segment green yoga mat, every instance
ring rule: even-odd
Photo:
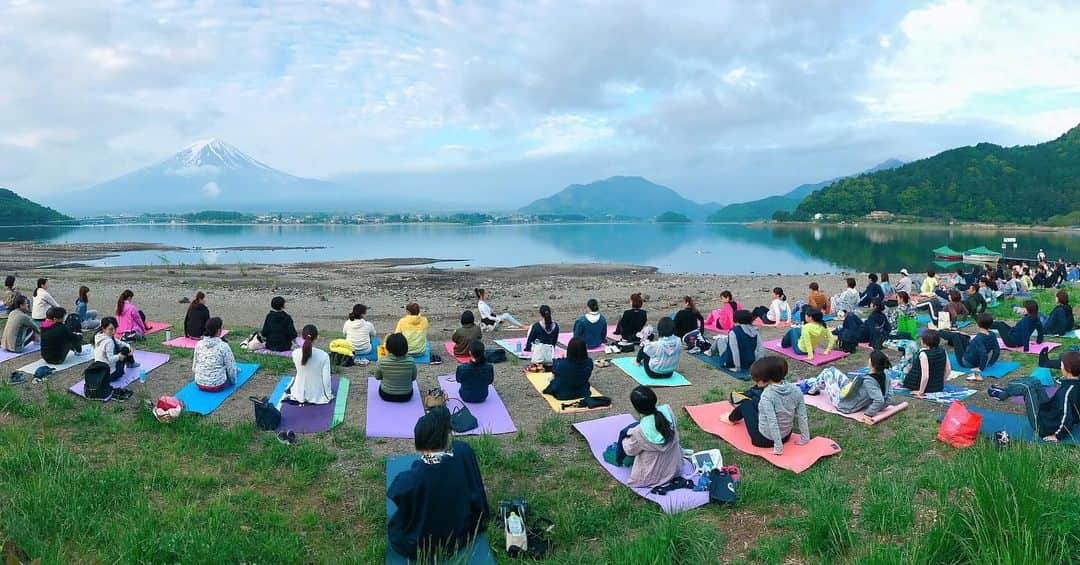
[[[611,360],[613,364],[640,384],[655,387],[667,387],[688,386],[692,384],[683,376],[677,372],[673,373],[670,378],[662,379],[656,379],[648,376],[643,367],[636,364],[634,357],[624,357]]]
[[[338,387],[335,399],[335,404],[331,426],[332,429],[344,421],[347,401],[350,383],[349,379],[343,377],[339,378]]]

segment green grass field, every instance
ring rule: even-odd
[[[552,415],[534,430],[507,437],[478,436],[466,439],[478,453],[491,502],[520,495],[528,499],[535,514],[554,520],[552,563],[997,563],[1002,564],[1080,562],[1080,452],[1072,447],[1015,443],[1002,451],[982,439],[971,449],[953,449],[935,440],[938,425],[917,399],[911,409],[874,428],[811,410],[814,434],[832,437],[844,450],[798,475],[745,455],[736,457],[744,475],[735,507],[711,506],[671,516],[610,479],[591,457],[565,417]],[[40,402],[27,402],[18,389],[2,383],[0,393],[0,479],[0,535],[46,563],[310,563],[381,563],[385,546],[385,460],[354,423],[286,447],[248,423],[224,426],[188,414],[172,425],[161,425],[146,410],[84,402],[62,390],[50,390]],[[679,422],[684,446],[715,445],[718,440],[697,428],[683,412]],[[257,356],[270,374],[287,374],[292,367],[289,359]],[[507,563],[500,531],[492,526],[490,538],[498,561]],[[581,444],[570,457],[549,457],[550,448]],[[702,401],[722,399],[730,389],[717,386]],[[151,336],[144,348],[161,350],[160,337]],[[1029,370],[1036,357],[1015,355]],[[190,358],[191,351],[170,349],[175,358]],[[1005,306],[995,314],[1016,318]],[[256,357],[242,352],[240,362]],[[735,452],[721,443],[725,456]]]

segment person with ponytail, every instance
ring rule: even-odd
[[[486,301],[488,295],[484,288],[475,288],[474,291],[478,301],[478,310],[480,314],[481,322],[481,327],[486,330],[488,329],[493,330],[498,328],[500,324],[505,323],[509,325],[512,329],[522,329],[526,326],[514,318],[510,313],[506,312],[496,315]]]
[[[46,319],[48,311],[53,308],[60,306],[47,290],[48,282],[46,278],[39,278],[32,297],[32,311],[31,315],[34,321],[40,323]]]
[[[552,313],[549,305],[541,305],[539,309],[540,320],[532,325],[526,338],[524,351],[533,353],[532,358],[534,363],[538,363],[549,366],[553,363],[554,351],[560,331],[559,326],[552,318]]]
[[[792,322],[792,317],[791,308],[787,301],[786,295],[781,287],[775,287],[772,291],[772,300],[769,307],[761,306],[755,308],[752,312],[755,318],[760,319],[763,324],[770,325],[774,325],[781,322]]]
[[[737,324],[734,319],[734,314],[741,309],[738,303],[734,300],[733,295],[729,290],[724,290],[719,295],[721,302],[720,307],[712,311],[705,319],[705,327],[727,333]]]
[[[373,349],[373,341],[377,335],[374,325],[365,319],[369,307],[363,304],[355,304],[344,323],[342,332],[353,348],[354,354],[357,358],[369,355]]]
[[[198,291],[195,295],[188,307],[184,322],[185,337],[193,339],[198,339],[204,336],[206,324],[210,317],[209,309],[205,304],[205,295],[202,291]]]
[[[308,324],[301,329],[302,347],[292,351],[292,357],[297,374],[283,396],[284,400],[291,401],[302,404],[328,404],[335,398],[332,389],[330,356],[323,350],[313,346],[318,337],[318,330],[316,326]]]
[[[204,335],[196,345],[194,349],[192,368],[194,375],[194,381],[198,389],[209,392],[215,392],[223,390],[235,384],[238,371],[234,355],[228,344],[222,340],[220,336],[223,325],[221,318],[212,316],[206,323]]]
[[[703,334],[705,326],[705,322],[704,318],[698,310],[692,297],[688,296],[684,296],[683,301],[683,308],[674,315],[674,335],[680,338],[691,332],[696,331]]]
[[[94,330],[100,327],[101,323],[99,319],[99,314],[97,310],[88,309],[89,297],[90,289],[86,286],[80,286],[78,297],[74,303],[75,309],[74,314],[78,317],[82,330]]]
[[[147,329],[145,321],[145,316],[132,302],[134,295],[133,290],[125,289],[118,298],[115,312],[118,324],[118,332],[125,341],[140,340],[145,336]]]
[[[636,344],[640,343],[641,339],[638,335],[647,324],[647,313],[643,308],[644,301],[640,293],[633,293],[630,297],[630,304],[631,308],[625,311],[617,323],[615,330],[613,334],[621,338],[620,342],[624,344]]]
[[[649,387],[642,385],[633,389],[630,394],[630,401],[634,408],[642,417],[638,422],[629,426],[621,432],[616,450],[634,458],[631,469],[628,485],[637,488],[650,488],[666,483],[680,473],[683,460],[683,454],[676,428],[674,413],[669,405],[659,405],[655,392]]]
[[[385,496],[397,507],[387,519],[388,542],[393,551],[410,560],[437,561],[440,557],[467,546],[480,534],[485,532],[489,513],[488,501],[476,454],[467,443],[452,440],[451,416],[447,408],[440,406],[432,409],[418,419],[414,427],[414,442],[419,458],[392,480]]]

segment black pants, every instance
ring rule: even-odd
[[[940,338],[954,348],[956,360],[961,367],[968,368],[964,363],[964,355],[967,347],[970,342],[971,337],[960,332],[952,331],[939,331]]]
[[[999,336],[1006,345],[1010,347],[1023,347],[1028,344],[1022,343],[1013,343],[1009,337],[1012,327],[1002,321],[996,321],[992,324],[991,329],[997,330]]]
[[[624,461],[627,456],[623,446],[623,441],[628,436],[630,431],[635,427],[639,425],[639,422],[634,422],[621,430],[616,443],[616,464],[619,466],[623,466]]]
[[[379,391],[379,395],[381,399],[387,402],[395,402],[402,403],[410,401],[413,395],[413,391],[411,389],[408,393],[402,394],[392,394],[385,392],[380,386]]]
[[[753,387],[741,393],[747,397],[736,404],[734,409],[729,416],[729,420],[733,422],[744,421],[752,444],[757,447],[773,447],[774,442],[761,434],[759,427],[759,417],[758,406],[762,390],[757,387]],[[790,434],[782,440],[786,442],[790,436]]]
[[[764,306],[755,307],[752,313],[754,317],[760,319],[762,323],[770,325],[775,324],[775,321],[769,320],[767,315],[769,312],[769,308]]]
[[[643,368],[647,376],[654,379],[666,379],[672,377],[673,372],[663,373],[659,373],[652,370],[649,363],[650,359],[643,349],[638,350],[637,359]]]
[[[1061,357],[1060,355],[1055,359],[1049,356],[1047,347],[1042,349],[1039,354],[1039,359],[1038,366],[1040,367],[1052,369],[1060,369],[1061,363]]]

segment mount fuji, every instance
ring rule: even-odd
[[[188,212],[206,210],[226,210],[248,212],[322,211],[342,208],[344,188],[329,182],[299,177],[275,169],[247,155],[235,147],[219,139],[209,139],[192,144],[164,161],[74,193],[54,202],[57,207],[80,215],[155,212]],[[353,194],[352,200],[360,202],[360,194]]]

